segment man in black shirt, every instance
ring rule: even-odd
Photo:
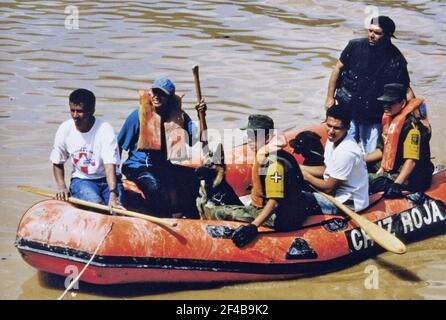
[[[372,19],[367,38],[355,39],[351,40],[343,51],[330,77],[325,106],[327,109],[335,104],[335,100],[341,104],[348,106],[352,113],[352,121],[349,133],[361,141],[365,153],[369,153],[375,150],[377,141],[382,131],[381,120],[383,113],[382,105],[378,103],[377,98],[383,94],[385,84],[397,82],[408,87],[408,99],[412,99],[412,92],[409,87],[410,81],[407,69],[407,61],[397,47],[392,44],[391,39],[395,31],[395,24],[388,16],[380,16]]]

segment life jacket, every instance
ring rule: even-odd
[[[138,142],[138,150],[161,150],[163,138],[161,135],[161,122],[164,126],[167,159],[176,160],[180,160],[187,157],[187,149],[186,145],[188,141],[188,134],[184,128],[185,122],[185,113],[181,107],[181,102],[182,96],[175,95],[173,103],[169,106],[170,112],[166,119],[162,121],[161,116],[156,113],[155,108],[152,103],[152,96],[150,91],[144,90],[138,90],[140,107],[139,114],[139,124],[140,126]]]
[[[384,141],[383,156],[381,162],[381,168],[386,172],[390,172],[394,169],[394,165],[395,165],[400,137],[403,127],[407,117],[412,113],[418,114],[419,110],[418,111],[419,106],[423,103],[423,99],[414,98],[414,99],[409,100],[402,110],[397,115],[393,116],[384,114],[382,120]]]
[[[252,205],[258,208],[263,208],[266,203],[265,189],[261,176],[266,174],[266,170],[265,165],[268,161],[269,157],[273,157],[277,152],[285,147],[287,143],[285,137],[281,135],[277,135],[279,136],[274,136],[272,140],[257,151],[253,166],[251,175],[252,177],[251,202]]]

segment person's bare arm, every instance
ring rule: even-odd
[[[371,162],[380,161],[382,158],[383,154],[381,149],[376,149],[370,153],[365,155],[364,158],[365,162],[367,163]]]
[[[58,191],[57,191],[56,195],[56,199],[61,200],[67,201],[70,195],[69,191],[66,185],[64,178],[64,164],[53,164],[53,173],[57,186]]]
[[[416,164],[416,161],[412,159],[407,159],[404,163],[397,178],[396,178],[394,182],[400,184],[404,184],[404,183],[407,179],[414,169]]]
[[[262,225],[264,221],[268,219],[268,218],[272,213],[274,209],[277,205],[278,204],[277,200],[273,199],[268,199],[268,200],[261,212],[252,223],[258,227]]]
[[[316,177],[321,178],[322,178],[326,168],[325,165],[321,166],[308,166],[300,165],[301,172],[302,171],[304,171]]]
[[[332,106],[333,106],[335,101],[334,97],[336,86],[336,84],[342,69],[344,66],[342,62],[338,60],[330,76],[328,86],[326,99],[325,104],[325,110],[326,110]]]
[[[330,177],[326,180],[316,177],[306,172],[303,172],[304,178],[305,180],[317,189],[330,194],[342,183],[342,181],[334,178]]]
[[[108,184],[109,190],[116,190],[117,186],[116,169],[116,165],[114,164],[104,164],[105,168],[107,184]],[[109,204],[107,204],[111,207],[120,208],[124,209],[119,201],[118,194],[115,192],[110,192],[109,199]]]

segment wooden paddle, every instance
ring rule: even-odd
[[[369,220],[358,214],[343,204],[338,201],[333,197],[321,191],[317,190],[317,192],[333,203],[337,207],[345,213],[361,228],[368,234],[371,239],[385,249],[391,252],[398,254],[404,254],[407,250],[405,245],[398,238]]]
[[[174,227],[178,224],[175,222],[171,222],[167,220],[127,210],[113,208],[112,211],[122,215],[138,218],[146,220],[162,225],[170,227]],[[110,208],[108,206],[91,202],[78,199],[77,198],[69,197],[68,202],[75,204],[100,210],[110,212]],[[55,198],[56,194],[55,192],[35,187],[21,185],[17,187],[21,190],[32,193],[51,198]]]
[[[200,124],[200,140],[204,149],[207,145],[208,143],[206,129],[207,131],[207,124],[205,118],[205,111],[198,111],[198,116]],[[199,67],[200,66],[196,65],[192,68],[194,79],[196,94],[197,101],[198,105],[201,102],[202,98],[201,88],[200,84],[199,75]]]

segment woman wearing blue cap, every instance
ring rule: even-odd
[[[189,116],[181,107],[181,97],[175,93],[175,86],[172,81],[164,77],[155,79],[150,90],[139,90],[140,107],[132,112],[126,120],[118,135],[118,143],[120,151],[128,151],[128,158],[123,164],[122,173],[129,179],[135,182],[144,195],[145,199],[144,207],[153,214],[168,216],[177,212],[196,212],[195,200],[198,195],[198,182],[194,175],[193,169],[174,165],[170,161],[177,160],[183,160],[187,157],[186,145],[192,145],[198,141],[196,127]],[[203,101],[196,106],[197,110],[206,110],[206,105]],[[126,203],[128,207],[136,204]]]

